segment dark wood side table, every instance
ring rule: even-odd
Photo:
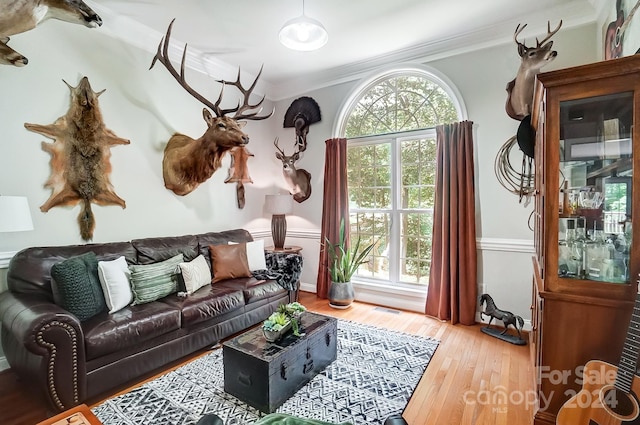
[[[282,249],[277,249],[273,246],[268,246],[264,248],[266,252],[279,253],[287,253],[300,254],[303,248],[299,246],[289,246],[285,245]]]

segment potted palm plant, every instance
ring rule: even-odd
[[[355,297],[351,280],[353,275],[357,272],[359,266],[367,261],[367,258],[375,245],[375,242],[362,247],[360,235],[352,246],[347,245],[345,226],[344,218],[342,219],[340,229],[338,243],[334,244],[327,239],[325,244],[329,258],[329,269],[331,281],[328,293],[329,302],[331,307],[342,309],[349,308]]]

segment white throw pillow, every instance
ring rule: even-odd
[[[109,313],[113,313],[125,307],[131,303],[133,299],[130,283],[130,272],[125,257],[122,256],[114,260],[98,262],[98,273],[99,279],[104,295],[107,306],[109,309]]]
[[[246,251],[249,269],[251,271],[262,270],[267,269],[264,248],[264,240],[257,240],[257,241],[246,242]],[[228,244],[236,244],[236,242],[229,241]]]
[[[189,295],[202,287],[211,283],[212,278],[211,271],[203,255],[200,255],[190,262],[181,262],[179,265],[184,281],[186,292]]]

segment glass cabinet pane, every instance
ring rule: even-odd
[[[632,157],[633,91],[602,96],[560,102],[560,110],[559,221],[559,244],[558,273],[559,277],[617,283],[630,283],[629,263],[632,209]]]

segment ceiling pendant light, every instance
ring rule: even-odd
[[[294,50],[303,51],[309,51],[316,50],[325,45],[328,40],[328,34],[326,30],[320,22],[314,19],[307,17],[304,12],[304,0],[303,1],[302,15],[286,22],[279,33],[279,40],[284,46]]]

